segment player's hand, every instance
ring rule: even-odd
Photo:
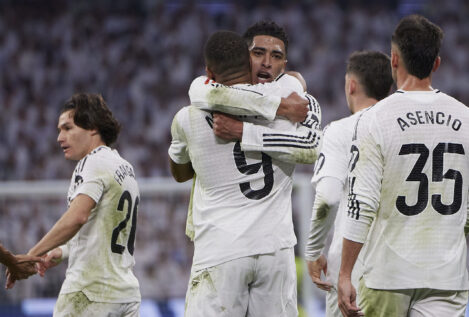
[[[242,122],[227,115],[222,113],[213,113],[213,130],[216,136],[223,139],[227,141],[237,141],[242,139],[243,127],[243,122]]]
[[[356,291],[351,282],[350,278],[339,277],[338,290],[338,302],[339,308],[342,313],[344,317],[351,317],[364,316],[364,315],[360,308],[356,304]]]
[[[315,261],[306,261],[306,263],[308,268],[308,272],[310,276],[313,283],[319,288],[323,290],[328,291],[329,291],[333,285],[329,283],[321,280],[321,272],[327,273],[327,260],[324,255],[322,255]]]
[[[48,269],[53,267],[59,264],[62,260],[62,249],[60,248],[55,248],[49,252],[45,255],[42,257],[44,258],[42,263],[38,263],[37,266],[38,272],[41,277],[44,277],[45,273]]]
[[[29,255],[15,255],[16,262],[8,266],[6,271],[7,281],[5,286],[8,290],[14,286],[16,280],[26,279],[26,278],[37,273],[36,263],[40,263],[44,260],[40,257]]]
[[[300,96],[296,93],[292,93],[286,98],[282,98],[280,105],[277,111],[277,114],[285,117],[289,120],[293,122],[301,122],[305,120],[307,116],[309,110],[308,106],[309,102],[308,100]]]

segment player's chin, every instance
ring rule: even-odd
[[[65,151],[67,152],[64,152],[64,158],[68,160],[74,160],[73,157],[72,153],[68,152],[70,151]]]

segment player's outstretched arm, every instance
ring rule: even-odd
[[[42,256],[51,250],[68,242],[80,229],[87,221],[92,209],[96,206],[96,202],[90,197],[84,194],[80,194],[73,199],[68,209],[45,236],[27,253],[36,256]]]
[[[274,120],[276,113],[281,101],[281,97],[265,95],[252,89],[241,89],[220,84],[208,79],[206,76],[201,76],[192,81],[189,91],[189,97],[192,105],[203,110],[218,111],[234,115],[258,115],[270,120]]]
[[[302,85],[295,79],[288,79],[265,84],[249,86],[243,89],[235,87],[227,86],[211,81],[205,75],[197,78],[193,81],[189,90],[189,96],[192,105],[202,110],[217,111],[233,115],[261,116],[271,121],[277,116],[283,116],[294,122],[300,122],[304,120],[307,114],[307,109],[308,101],[296,94],[291,94],[285,98],[280,97],[283,85],[287,86],[289,81],[293,80],[298,86]],[[297,89],[297,92],[301,93],[302,89]]]
[[[11,288],[14,283],[8,283],[10,275],[13,280],[25,279],[32,275],[37,274],[36,262],[40,262],[43,260],[39,257],[27,255],[14,255],[0,244],[0,262],[7,266],[7,272],[6,270],[7,279],[6,288]]]
[[[84,194],[80,194],[72,200],[69,208],[56,223],[52,228],[28,253],[29,256],[41,256],[53,249],[64,244],[72,238],[87,221],[92,209],[96,206],[96,202],[90,197]],[[9,274],[7,277],[7,288],[11,288],[18,278],[13,274]],[[40,257],[38,261],[44,261]]]

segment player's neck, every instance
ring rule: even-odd
[[[251,83],[251,74],[248,72],[243,72],[238,72],[230,74],[226,76],[221,76],[218,78],[216,78],[216,82],[229,86],[237,84],[242,84]]]
[[[353,107],[352,112],[355,113],[374,105],[375,104],[377,103],[377,100],[373,98],[369,97],[365,95],[361,95],[363,96],[357,96],[353,102]]]
[[[102,140],[100,136],[99,138],[97,138],[93,139],[91,143],[90,142],[89,150],[87,154],[91,153],[92,151],[101,146],[106,146],[106,145]]]
[[[432,91],[433,89],[431,86],[431,76],[427,77],[423,79],[419,79],[419,78],[414,76],[407,73],[400,77],[402,78],[397,78],[397,88],[401,90],[410,91]]]

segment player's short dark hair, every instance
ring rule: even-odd
[[[278,25],[274,22],[269,20],[263,20],[254,24],[247,29],[242,37],[247,41],[249,48],[252,44],[253,40],[255,36],[260,35],[266,35],[274,37],[280,39],[284,43],[285,49],[286,54],[288,50],[288,36],[284,28]]]
[[[410,15],[401,19],[396,28],[392,36],[392,41],[398,48],[402,57],[405,67],[410,74],[421,79],[428,77],[431,73],[436,58],[438,57],[443,35],[442,29],[424,17],[419,15]]]
[[[222,76],[242,71],[250,72],[250,68],[249,51],[247,45],[241,36],[234,32],[221,30],[223,31],[218,31],[212,34],[207,41],[204,48],[204,54],[206,66],[213,72]]]
[[[97,94],[83,93],[78,93],[73,95],[70,99],[66,101],[61,110],[61,114],[72,109],[74,111],[73,116],[74,123],[78,126],[86,130],[92,130],[97,129],[102,139],[108,146],[115,142],[120,131],[121,126],[115,118],[101,95]]]
[[[346,73],[355,75],[364,89],[366,95],[375,99],[380,100],[388,96],[393,82],[390,59],[388,55],[377,51],[358,51],[351,54],[348,60],[347,65]]]

